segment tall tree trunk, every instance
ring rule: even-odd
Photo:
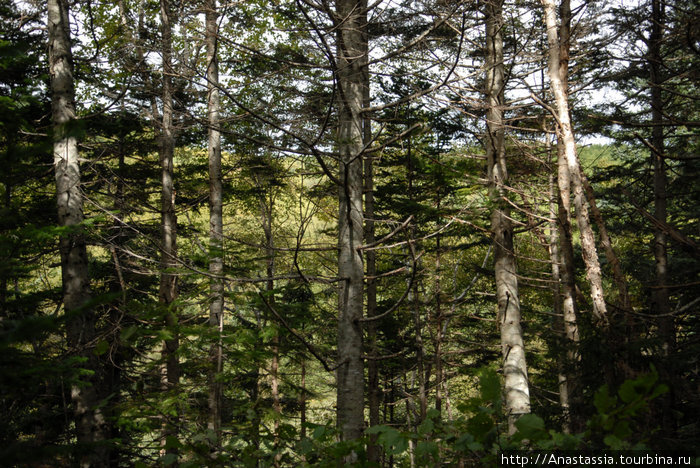
[[[173,121],[172,54],[172,15],[170,7],[170,0],[160,0],[163,69],[162,114],[160,137],[161,189],[161,248],[159,300],[165,312],[165,325],[173,337],[164,341],[162,352],[165,364],[162,370],[161,382],[163,391],[174,392],[179,383],[179,362],[177,354],[179,343],[177,328],[178,318],[174,303],[178,293],[177,276],[174,271],[177,267],[177,256],[176,237],[177,221],[175,209],[174,170],[173,161],[175,142]],[[161,443],[165,448],[168,438],[178,438],[178,416],[164,416]],[[177,450],[171,443],[164,449],[164,453],[177,455]]]
[[[425,357],[425,348],[423,340],[423,325],[419,281],[414,280],[411,286],[411,279],[406,279],[407,286],[411,288],[407,298],[411,305],[414,325],[416,356],[416,369],[413,374],[418,383],[418,398],[420,411],[413,424],[417,428],[427,415],[427,396],[426,383],[429,378],[430,371],[426,372]],[[412,147],[412,137],[409,135],[407,139],[406,162],[408,193],[408,197],[411,202],[414,202],[415,192],[413,183],[414,173],[414,169]],[[410,239],[416,239],[417,235],[417,228],[416,223],[410,223]],[[409,245],[408,250],[417,248]],[[405,267],[409,267],[408,261]]]
[[[90,295],[87,252],[85,238],[80,225],[83,221],[83,201],[80,186],[80,171],[77,139],[75,135],[75,88],[73,74],[73,60],[71,47],[68,3],[64,0],[48,0],[49,63],[50,67],[53,129],[53,151],[56,187],[58,222],[61,227],[71,228],[60,237],[59,245],[61,260],[63,300],[67,322],[67,343],[72,353],[77,353],[87,359],[85,367],[95,372],[89,385],[72,384],[71,393],[77,442],[86,455],[80,455],[79,466],[84,467],[96,467],[109,466],[109,452],[106,442],[110,435],[102,409],[98,404],[101,400],[98,390],[100,375],[97,359],[91,348],[96,334],[96,319],[94,311],[88,306]]]
[[[441,248],[441,239],[442,235],[439,232],[436,238],[435,283],[435,320],[434,343],[435,389],[435,409],[440,413],[442,409],[443,362],[442,352],[443,330],[442,285],[441,280],[441,257],[442,253]],[[437,195],[437,211],[440,212],[441,206],[441,198],[440,189],[438,186]],[[429,382],[429,376],[427,378]]]
[[[266,190],[263,186],[264,182],[263,180],[258,188],[264,192],[259,198],[262,225],[265,238],[266,276],[266,291],[269,295],[267,300],[270,307],[275,308],[275,303],[274,291],[275,285],[274,281],[275,269],[275,250],[273,232],[273,220],[274,198],[271,187]],[[274,449],[277,450],[280,445],[280,421],[282,410],[279,391],[279,356],[280,338],[279,331],[275,331],[272,341],[272,355],[270,373],[270,378],[271,392],[273,409],[275,412],[273,424],[273,439]],[[281,457],[281,453],[276,453],[274,460],[274,466],[279,468]]]
[[[209,413],[208,429],[213,432],[216,438],[215,449],[220,448],[221,426],[222,384],[218,378],[223,369],[223,355],[221,337],[223,322],[224,300],[223,265],[223,216],[221,146],[220,122],[219,117],[220,110],[218,58],[218,22],[217,0],[207,0],[206,11],[207,83],[208,91],[208,125],[209,198],[210,216],[209,230],[210,256],[209,261],[210,287],[209,327],[216,332],[211,336],[216,336],[215,341],[211,346],[209,355],[210,363],[208,379],[209,393],[208,397]]]
[[[665,21],[664,5],[662,0],[652,0],[652,23],[649,44],[649,64],[651,75],[651,111],[652,117],[651,154],[654,170],[654,217],[660,222],[665,224],[667,220],[667,178],[665,166],[665,148],[663,120],[663,110],[664,104],[662,94],[663,81],[661,48]],[[666,232],[657,225],[655,229],[653,251],[655,260],[656,286],[652,298],[654,311],[659,317],[658,321],[659,333],[662,343],[663,354],[667,356],[675,344],[674,328],[669,299],[668,279],[667,236]]]
[[[515,421],[523,414],[530,413],[530,401],[527,368],[521,322],[516,263],[513,248],[513,230],[507,205],[502,199],[507,196],[504,189],[508,178],[506,164],[503,114],[504,98],[504,85],[502,0],[491,0],[486,3],[486,98],[487,102],[485,139],[488,170],[489,194],[495,205],[491,217],[491,227],[494,240],[494,262],[498,308],[498,321],[501,332],[501,343],[504,360],[503,367],[505,382],[505,406],[508,416],[509,433],[515,433]]]
[[[303,355],[301,357],[301,379],[300,386],[301,390],[299,399],[300,409],[300,439],[303,440],[306,436],[307,407],[307,398],[306,375],[306,361]]]
[[[561,251],[565,248],[571,249],[570,256],[574,257],[571,245],[560,248],[560,224],[556,218],[557,214],[557,208],[558,190],[555,186],[554,177],[550,174],[550,216],[553,220],[550,225],[550,257],[552,265],[553,294],[554,298],[554,311],[557,316],[556,321],[557,331],[562,337],[561,343],[565,353],[559,353],[557,358],[559,373],[559,398],[563,417],[562,428],[564,433],[572,433],[572,401],[576,391],[578,379],[577,370],[578,345],[579,339],[574,298],[575,298],[575,287],[570,280],[570,269],[566,262],[567,255],[563,255]]]
[[[668,359],[676,347],[675,327],[669,299],[669,269],[667,251],[667,233],[660,227],[667,223],[667,180],[665,156],[664,117],[664,100],[662,94],[662,89],[664,82],[663,71],[662,44],[664,39],[665,17],[664,0],[652,0],[651,31],[649,41],[648,61],[650,70],[651,92],[651,122],[652,126],[651,143],[651,154],[654,170],[654,218],[661,223],[655,223],[653,251],[655,261],[656,287],[652,294],[652,312],[657,315],[658,336],[661,344],[661,357],[664,364],[670,364]],[[679,378],[669,365],[663,365],[660,372],[662,379],[668,382],[670,390],[668,394],[661,397],[657,403],[660,408],[662,427],[669,433],[676,433],[676,419],[672,410],[677,390],[680,386]]]
[[[362,0],[336,0],[336,13],[340,22],[337,26],[337,80],[339,101],[338,146],[340,156],[339,221],[339,275],[340,279],[338,333],[337,404],[337,423],[344,441],[359,438],[363,433],[364,383],[364,372],[362,356],[362,333],[361,320],[363,313],[364,268],[362,254],[358,249],[363,242],[363,169],[362,164],[363,142],[363,70],[366,36],[364,32],[366,25],[366,2]]]
[[[618,290],[619,296],[620,306],[623,310],[628,323],[631,319],[630,315],[631,309],[631,301],[629,295],[627,283],[618,257],[612,245],[612,241],[608,233],[602,214],[598,208],[592,186],[583,172],[581,172],[581,177],[586,195],[587,200],[591,210],[591,214],[598,228],[600,242],[605,251],[606,258],[611,266],[613,274],[613,278]]]
[[[583,184],[581,178],[581,172],[569,110],[567,85],[568,79],[568,64],[570,9],[568,0],[562,0],[561,8],[562,16],[562,30],[558,32],[555,0],[542,0],[548,44],[548,72],[551,90],[555,98],[558,124],[558,144],[564,148],[559,154],[565,159],[568,172],[568,178],[558,177],[562,198],[566,192],[566,188],[561,185],[566,179],[570,180],[573,189],[577,223],[580,232],[583,258],[586,268],[586,275],[590,286],[593,305],[593,314],[598,322],[607,329],[607,311],[602,284],[601,270],[595,243],[595,238],[590,222]]]
[[[369,425],[376,426],[380,424],[380,404],[381,396],[379,384],[379,369],[377,339],[377,322],[373,320],[367,323],[368,352],[373,358],[368,361],[368,387]],[[371,244],[375,242],[374,182],[373,159],[372,154],[364,158],[365,226],[365,244]],[[366,314],[368,318],[376,315],[377,300],[376,269],[376,252],[369,249],[366,253]],[[365,37],[363,41],[365,48],[363,70],[363,107],[368,108],[370,104],[370,78],[368,62],[368,48],[367,31],[366,26],[363,30]],[[370,438],[371,442],[367,448],[369,462],[380,463],[380,447],[376,445],[377,435],[373,433]],[[363,144],[366,148],[371,144],[372,136],[370,115],[366,112],[363,117]]]

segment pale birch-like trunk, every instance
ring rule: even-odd
[[[179,383],[179,362],[177,354],[179,343],[177,332],[178,317],[174,307],[178,291],[176,270],[177,264],[176,232],[177,224],[175,205],[174,174],[173,162],[175,142],[173,121],[172,52],[172,15],[170,7],[170,0],[160,0],[160,7],[162,42],[162,110],[160,134],[161,191],[161,248],[159,300],[165,312],[165,325],[173,337],[164,341],[162,351],[163,359],[165,363],[162,370],[161,383],[164,392],[173,392]],[[164,416],[160,445],[165,446],[168,438],[178,438],[178,416]],[[170,447],[163,452],[177,455],[177,449]]]
[[[209,234],[210,256],[209,260],[210,288],[209,323],[216,341],[211,346],[209,355],[210,363],[208,379],[209,392],[208,396],[209,414],[208,428],[216,437],[215,449],[220,446],[221,429],[222,383],[218,380],[223,368],[223,355],[221,337],[223,323],[224,301],[223,264],[223,217],[221,145],[220,120],[219,74],[218,65],[218,21],[217,0],[207,0],[205,16],[205,36],[207,55],[208,122],[209,205],[210,211]]]
[[[558,144],[564,148],[559,154],[564,158],[573,191],[578,227],[580,233],[583,259],[586,267],[586,276],[590,285],[594,316],[600,325],[607,328],[607,308],[603,291],[601,270],[593,232],[590,221],[577,153],[573,129],[570,118],[567,87],[568,75],[566,71],[568,67],[568,25],[570,18],[569,0],[562,0],[563,32],[560,37],[557,19],[555,0],[542,0],[548,45],[548,74],[550,81],[550,87],[555,99],[556,114],[558,122]],[[566,191],[560,186],[561,197]],[[562,183],[561,176],[558,183]]]
[[[68,6],[66,0],[48,0],[48,46],[53,128],[53,152],[56,186],[58,225],[71,229],[60,237],[59,246],[61,261],[63,300],[67,321],[67,342],[71,352],[87,357],[85,366],[96,373],[89,385],[73,384],[70,388],[77,442],[87,453],[79,457],[79,466],[84,467],[100,467],[109,465],[109,451],[107,445],[109,430],[102,408],[98,404],[100,400],[96,383],[100,376],[95,356],[90,348],[95,335],[96,319],[93,311],[89,308],[90,290],[86,242],[80,226],[83,221],[83,201],[80,185],[80,173],[78,147],[74,124],[76,119],[75,106],[75,92]]]
[[[363,118],[362,114],[364,81],[363,72],[366,36],[366,5],[364,0],[336,0],[336,14],[339,19],[337,27],[337,46],[338,124],[339,180],[339,248],[338,271],[340,279],[338,331],[337,408],[337,424],[343,440],[353,440],[362,436],[364,421],[364,367],[362,357],[362,329],[361,322],[363,311],[364,268],[361,247],[363,239],[363,166],[362,162],[363,144]]]
[[[530,412],[529,386],[520,311],[516,263],[513,248],[513,230],[509,215],[508,205],[503,202],[508,175],[506,165],[504,125],[503,119],[504,91],[503,37],[502,0],[492,0],[486,3],[486,98],[487,102],[485,142],[488,168],[489,194],[494,203],[491,219],[491,227],[494,243],[494,262],[498,311],[497,318],[501,333],[501,342],[503,357],[503,370],[505,382],[505,408],[507,413],[509,433],[515,433],[515,421],[522,415]]]

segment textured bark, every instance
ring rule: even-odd
[[[368,360],[368,386],[369,426],[376,426],[380,424],[380,406],[381,394],[379,384],[379,364],[376,358],[379,354],[377,346],[376,321],[370,321],[367,325],[367,346],[369,354],[376,359]],[[365,243],[369,245],[375,243],[374,202],[374,182],[373,157],[370,155],[364,159],[365,223]],[[376,315],[377,299],[376,270],[376,252],[369,249],[366,253],[366,314],[368,318]],[[363,107],[368,108],[370,104],[370,81],[369,68],[367,63],[368,55],[368,47],[367,32],[365,26],[363,44],[365,48],[365,54],[363,68]],[[371,442],[367,449],[369,462],[379,463],[381,454],[380,447],[376,445],[377,435],[373,433],[370,437]],[[366,147],[370,145],[372,137],[371,126],[371,117],[365,112],[363,122],[363,145]]]
[[[652,24],[649,45],[649,66],[651,74],[651,101],[652,127],[651,144],[653,148],[651,154],[654,170],[654,217],[664,225],[667,221],[667,178],[665,166],[665,148],[663,118],[663,111],[664,103],[662,93],[663,82],[661,48],[665,18],[664,6],[662,0],[652,0]],[[670,351],[675,345],[674,328],[669,299],[669,290],[667,286],[669,282],[667,248],[667,233],[656,224],[654,235],[653,251],[655,260],[656,286],[653,295],[653,312],[658,315],[658,326],[664,355],[668,355]]]
[[[668,233],[664,227],[667,223],[667,180],[665,154],[666,154],[664,131],[664,98],[662,94],[664,83],[662,48],[666,24],[664,0],[651,0],[652,9],[651,26],[649,41],[648,62],[650,71],[651,93],[651,120],[652,124],[651,145],[651,155],[654,171],[653,183],[654,195],[654,228],[653,253],[655,261],[656,286],[652,294],[652,313],[657,315],[658,336],[661,344],[662,362],[669,363],[669,356],[675,351],[676,341],[674,319],[671,309],[669,293],[669,268],[667,250]],[[667,433],[675,433],[677,421],[673,410],[677,389],[683,387],[678,375],[674,374],[672,366],[665,365],[660,368],[661,378],[669,383],[669,393],[662,396],[656,403],[661,425]]]
[[[98,405],[100,398],[97,387],[100,376],[97,360],[91,348],[95,336],[96,316],[88,305],[90,290],[86,241],[79,225],[83,222],[83,201],[80,186],[80,172],[77,139],[75,135],[75,92],[68,6],[65,0],[48,0],[49,64],[50,68],[53,130],[53,151],[56,187],[58,220],[60,227],[72,228],[60,238],[59,245],[61,260],[63,300],[67,321],[67,342],[71,352],[86,357],[88,361],[84,366],[95,372],[89,385],[71,385],[71,394],[77,443],[88,453],[80,456],[79,463],[80,467],[100,467],[109,465],[109,453],[106,442],[109,437],[109,429],[102,410]]]
[[[565,27],[561,31],[565,37],[560,38],[558,34],[555,0],[542,0],[549,52],[548,69],[551,90],[555,98],[558,127],[558,144],[564,148],[561,154],[565,160],[573,190],[576,218],[580,233],[583,259],[586,267],[586,276],[590,285],[594,316],[600,325],[607,327],[607,311],[602,284],[602,275],[593,231],[590,222],[581,175],[580,165],[577,154],[573,129],[570,118],[567,87],[568,75],[564,73],[568,66],[568,24],[570,20],[568,0],[562,0],[562,23]],[[562,194],[566,191],[560,186]]]
[[[575,432],[581,428],[577,410],[580,402],[579,367],[580,358],[579,349],[578,310],[576,302],[576,279],[571,204],[571,179],[564,145],[560,143],[563,139],[560,126],[557,126],[557,187],[551,190],[556,193],[556,213],[556,225],[552,229],[559,243],[552,245],[553,275],[556,268],[559,279],[559,295],[555,302],[562,316],[562,330],[564,339],[565,355],[560,357],[563,380],[560,380],[560,396],[564,417],[564,428]],[[568,74],[571,12],[569,1],[562,1],[560,5],[559,49],[559,75],[564,84],[568,84]],[[554,205],[550,209],[555,210]]]
[[[208,429],[212,431],[216,438],[215,449],[220,446],[221,430],[222,385],[218,378],[223,368],[223,356],[221,339],[224,305],[223,258],[222,174],[220,120],[219,76],[217,51],[218,33],[218,21],[217,0],[208,0],[206,7],[206,33],[208,100],[208,125],[209,201],[210,214],[209,233],[210,256],[209,260],[210,288],[209,326],[215,331],[216,341],[210,348],[210,365],[208,379],[209,392],[208,396],[209,414]]]
[[[306,436],[306,429],[305,425],[307,420],[306,385],[306,361],[302,358],[301,365],[301,379],[300,386],[301,390],[299,400],[300,398],[300,439],[303,440]]]
[[[162,351],[164,362],[161,378],[162,389],[167,392],[174,392],[179,383],[179,362],[177,354],[179,343],[177,332],[178,317],[173,304],[178,294],[177,277],[174,270],[177,266],[177,256],[176,237],[177,221],[175,209],[174,172],[173,162],[175,142],[173,121],[172,52],[172,14],[168,0],[160,0],[162,44],[163,75],[162,108],[163,106],[160,133],[161,193],[161,248],[159,300],[165,312],[165,325],[170,331],[172,338],[164,341]],[[178,437],[178,416],[164,416],[161,443],[164,446],[168,438]],[[176,455],[178,451],[174,448],[168,448],[165,453]]]
[[[436,239],[435,280],[434,284],[435,296],[435,314],[434,318],[435,324],[433,339],[434,347],[435,385],[435,408],[438,412],[442,412],[442,400],[443,370],[442,344],[443,340],[443,323],[444,319],[443,315],[442,298],[441,267],[441,234],[437,234]],[[438,187],[437,198],[437,211],[439,212],[441,208],[441,195]],[[429,382],[429,374],[427,378]]]
[[[266,180],[258,181],[258,189],[262,192],[259,198],[259,202],[261,213],[261,221],[265,239],[266,275],[266,290],[268,294],[267,301],[270,307],[275,308],[275,298],[273,293],[275,286],[274,278],[275,274],[275,249],[273,233],[273,217],[274,197],[270,188],[265,188]],[[277,330],[272,339],[271,347],[272,355],[270,370],[270,381],[273,411],[275,411],[273,426],[273,442],[275,450],[279,447],[280,443],[279,429],[282,410],[279,391],[279,353],[280,337]],[[274,459],[274,467],[280,467],[281,454],[277,453]]]
[[[514,433],[516,429],[514,424],[519,416],[530,412],[529,387],[520,312],[516,262],[513,247],[513,230],[509,215],[508,205],[503,200],[508,177],[506,163],[503,114],[504,85],[502,0],[491,0],[486,5],[486,98],[487,102],[486,121],[487,133],[485,139],[489,188],[489,194],[494,203],[491,219],[491,227],[494,244],[494,262],[498,311],[498,322],[501,332],[501,342],[503,357],[503,370],[505,381],[505,406],[508,417],[509,432]]]
[[[420,292],[420,285],[419,281],[414,281],[411,287],[411,280],[407,278],[406,281],[407,285],[410,289],[407,298],[411,306],[414,325],[416,356],[416,367],[413,374],[414,378],[418,383],[418,398],[420,411],[413,424],[416,428],[425,418],[427,414],[427,396],[426,383],[429,379],[430,371],[426,370],[425,347],[423,341],[423,323]],[[414,171],[412,147],[412,137],[408,136],[406,144],[406,165],[408,192],[408,197],[411,202],[415,202],[414,177]],[[417,227],[415,223],[411,223],[410,228],[410,239],[417,239]],[[420,244],[418,240],[413,246],[409,246],[409,249],[418,249]],[[406,261],[406,268],[410,268],[410,262]],[[422,268],[417,265],[418,271]]]
[[[343,440],[357,439],[362,435],[364,420],[363,416],[364,400],[364,373],[362,355],[362,329],[360,321],[363,314],[364,268],[362,254],[358,249],[363,242],[363,178],[362,174],[363,130],[363,118],[361,112],[363,104],[363,68],[366,37],[362,30],[366,27],[366,9],[363,0],[336,0],[336,13],[340,22],[337,27],[337,80],[339,101],[338,144],[341,185],[339,189],[339,262],[338,269],[340,278],[338,336],[337,403],[337,424]]]
[[[612,268],[614,281],[617,287],[620,298],[620,306],[623,310],[629,323],[629,313],[631,310],[631,301],[629,296],[627,282],[624,275],[620,261],[614,249],[601,212],[597,207],[595,196],[593,189],[583,171],[581,177],[589,206],[591,210],[591,214],[598,228],[600,242],[604,249],[606,257]]]
[[[573,402],[578,390],[578,374],[577,370],[579,337],[575,305],[575,286],[573,282],[573,270],[565,258],[573,258],[573,251],[570,241],[570,233],[568,237],[568,245],[560,247],[560,241],[563,245],[567,240],[560,239],[560,228],[561,224],[557,219],[558,191],[554,183],[554,177],[550,176],[550,217],[554,220],[550,226],[550,257],[552,264],[552,272],[554,303],[554,311],[557,316],[557,330],[562,336],[562,341],[565,352],[558,355],[559,383],[559,396],[563,419],[562,428],[565,433],[571,433],[574,425],[572,410]],[[564,249],[570,250],[568,255],[561,254]]]

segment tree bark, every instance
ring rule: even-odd
[[[662,91],[664,85],[662,47],[666,24],[664,0],[652,0],[651,30],[649,40],[648,60],[650,71],[651,93],[651,119],[652,123],[651,146],[651,155],[654,171],[653,181],[654,195],[654,218],[659,222],[654,224],[655,228],[654,235],[653,251],[655,262],[656,286],[652,294],[652,312],[657,316],[658,336],[660,341],[662,365],[660,371],[661,376],[669,385],[670,393],[661,397],[657,403],[660,412],[661,426],[669,433],[676,433],[676,419],[673,409],[677,392],[680,387],[680,378],[674,372],[669,357],[675,351],[676,343],[674,317],[671,311],[669,292],[669,269],[667,249],[667,231],[663,227],[667,222],[667,193],[666,154],[664,130],[664,99]]]
[[[606,257],[612,268],[613,278],[618,289],[620,305],[629,321],[629,312],[631,312],[631,301],[629,295],[627,283],[618,257],[612,245],[612,241],[609,235],[601,212],[597,207],[595,196],[593,189],[583,171],[581,177],[589,206],[594,220],[598,228],[600,242],[604,249]]]
[[[667,221],[667,195],[666,191],[667,179],[665,164],[665,145],[663,121],[663,111],[664,103],[662,93],[663,82],[661,49],[665,19],[664,5],[662,0],[652,0],[652,23],[649,44],[649,64],[651,75],[651,101],[652,127],[651,144],[653,148],[651,154],[654,170],[654,217],[665,225]],[[655,228],[653,250],[655,260],[656,286],[653,295],[653,312],[659,316],[658,323],[660,337],[662,341],[662,352],[666,356],[675,345],[674,328],[669,299],[669,282],[667,248],[667,233],[657,225]]]
[[[497,317],[501,332],[501,342],[503,357],[503,370],[505,381],[505,406],[508,417],[509,434],[515,432],[515,421],[522,415],[530,412],[529,386],[521,321],[516,262],[513,247],[513,229],[510,219],[508,205],[502,201],[507,195],[504,188],[508,178],[506,163],[503,110],[504,102],[504,84],[502,0],[491,0],[485,4],[486,16],[486,87],[485,91],[487,104],[486,117],[486,134],[485,139],[489,188],[489,194],[494,204],[491,220],[491,228],[494,241],[494,262],[498,311]]]
[[[301,391],[299,399],[300,409],[300,441],[306,438],[307,405],[306,374],[306,361],[302,355],[301,360],[301,380],[300,385]]]
[[[575,304],[575,285],[573,281],[571,264],[567,264],[567,258],[573,258],[573,250],[569,239],[560,239],[560,232],[561,224],[557,218],[557,200],[561,198],[555,185],[553,176],[550,176],[550,216],[553,220],[550,226],[550,257],[552,265],[553,294],[554,298],[554,311],[557,316],[557,333],[562,336],[561,344],[565,352],[558,355],[559,381],[559,396],[563,419],[562,426],[563,433],[570,433],[575,425],[572,403],[576,395],[578,382],[578,374],[577,370],[579,337]],[[564,249],[570,250],[568,255],[561,254]]]
[[[88,385],[73,384],[71,390],[77,444],[87,453],[79,457],[79,466],[84,467],[100,467],[109,465],[109,452],[107,444],[109,430],[102,409],[99,405],[98,382],[100,375],[97,359],[91,348],[96,334],[96,315],[89,305],[90,291],[86,242],[81,226],[83,219],[83,201],[80,185],[80,173],[78,147],[76,135],[75,91],[68,5],[65,0],[48,0],[49,64],[50,68],[53,130],[53,152],[56,187],[58,222],[61,227],[70,228],[60,237],[59,246],[61,261],[63,300],[67,322],[67,341],[70,351],[87,358],[85,367],[94,372]]]
[[[270,307],[275,308],[274,290],[275,286],[274,280],[275,272],[275,249],[273,233],[273,222],[274,196],[270,187],[266,188],[266,180],[260,180],[258,188],[262,192],[259,199],[262,226],[265,238],[266,278],[266,291],[269,295],[267,300]],[[275,451],[279,448],[281,440],[279,432],[282,409],[279,391],[279,357],[280,337],[278,329],[272,339],[272,356],[270,369],[272,405],[275,412],[273,424],[273,442]],[[273,466],[280,467],[281,454],[277,453],[274,458]]]
[[[337,27],[337,81],[339,101],[338,143],[341,186],[339,188],[339,275],[340,279],[338,337],[337,402],[337,424],[343,440],[353,440],[359,438],[363,433],[364,383],[364,372],[362,356],[362,329],[364,274],[363,258],[360,249],[363,239],[363,182],[362,171],[363,135],[363,68],[365,49],[366,8],[364,0],[336,0],[336,13],[339,20]]]
[[[370,321],[367,325],[368,352],[374,359],[368,360],[368,388],[369,426],[376,426],[380,424],[380,406],[381,394],[379,384],[379,369],[376,327],[376,321]],[[374,182],[373,155],[364,157],[365,225],[365,243],[371,246],[375,241]],[[376,251],[369,249],[366,253],[366,314],[368,318],[376,315],[377,299],[376,270]],[[367,30],[365,24],[363,44],[365,46],[363,70],[363,107],[367,109],[370,105],[370,78],[368,62],[368,45]],[[377,435],[373,434],[370,438],[371,442],[367,448],[369,462],[380,463],[381,448],[376,444]],[[366,112],[363,117],[363,144],[366,148],[371,144],[372,136],[370,115]]]
[[[443,362],[442,350],[443,334],[443,323],[444,319],[443,315],[442,300],[441,265],[442,256],[441,241],[442,236],[439,232],[436,238],[435,277],[434,287],[435,291],[435,314],[434,343],[435,389],[435,409],[441,414],[442,407]],[[440,212],[441,206],[441,200],[440,187],[437,188],[437,211]],[[429,382],[429,374],[427,378]]]
[[[210,210],[209,236],[210,254],[209,262],[210,288],[209,325],[214,332],[215,341],[211,346],[209,355],[210,365],[208,378],[209,393],[208,397],[209,413],[208,429],[213,432],[216,439],[214,449],[218,450],[220,446],[221,424],[222,385],[218,378],[223,369],[223,354],[221,336],[223,325],[224,297],[223,266],[223,216],[221,147],[220,120],[219,74],[218,65],[218,22],[217,0],[207,0],[205,17],[207,60],[208,113],[209,206]]]
[[[179,362],[177,354],[179,343],[177,328],[178,318],[174,303],[178,295],[177,276],[174,271],[177,267],[177,249],[176,242],[177,220],[175,209],[174,170],[173,162],[175,141],[173,121],[173,96],[172,77],[174,73],[172,65],[172,15],[170,7],[170,0],[160,0],[163,69],[162,114],[160,133],[161,193],[161,248],[159,300],[165,312],[165,325],[172,337],[164,341],[162,353],[165,364],[162,370],[161,381],[163,392],[174,392],[179,383]],[[178,438],[178,416],[164,416],[161,443],[165,448],[168,438]],[[177,450],[170,445],[163,453],[178,455]]]
[[[542,0],[548,44],[548,72],[551,90],[555,98],[558,129],[558,143],[564,150],[559,153],[565,161],[574,196],[574,204],[578,226],[580,233],[583,259],[586,267],[586,275],[590,285],[594,316],[600,325],[607,329],[607,310],[602,283],[602,275],[593,231],[591,225],[581,176],[581,172],[569,110],[567,85],[568,79],[568,52],[570,12],[569,0],[562,0],[562,29],[558,35],[555,0]],[[566,192],[566,187],[559,186],[562,197]],[[564,182],[560,171],[559,184]]]

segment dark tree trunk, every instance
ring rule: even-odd
[[[179,382],[180,367],[177,353],[179,342],[177,327],[178,317],[174,302],[178,295],[177,276],[175,270],[177,266],[177,248],[176,244],[177,222],[175,207],[174,172],[173,160],[175,144],[173,120],[173,94],[172,77],[174,73],[172,62],[172,14],[169,0],[160,0],[163,69],[162,114],[160,133],[161,193],[161,248],[159,300],[163,308],[165,316],[165,326],[173,337],[164,341],[162,351],[164,363],[161,378],[162,390],[166,392],[175,392]],[[169,438],[178,438],[179,416],[164,416],[161,441],[164,448]],[[164,453],[177,455],[179,451],[170,443],[167,449],[163,448]]]
[[[667,181],[665,157],[665,146],[663,113],[664,103],[662,95],[662,88],[663,84],[661,46],[663,40],[664,16],[664,5],[662,0],[652,0],[652,24],[649,45],[649,65],[651,73],[651,111],[652,117],[651,154],[654,170],[654,217],[665,225],[667,221],[667,195],[666,191]],[[659,316],[658,323],[664,356],[668,355],[675,345],[675,339],[673,319],[670,313],[667,244],[667,233],[657,225],[654,234],[653,252],[655,260],[656,286],[653,296],[653,304],[654,312]]]
[[[209,413],[208,427],[214,434],[216,438],[214,449],[218,450],[220,446],[221,426],[222,384],[218,379],[223,369],[223,353],[221,339],[223,324],[224,300],[223,264],[223,218],[221,146],[221,140],[219,116],[220,111],[218,59],[217,55],[218,43],[218,22],[217,0],[208,0],[206,7],[206,33],[205,37],[207,52],[208,114],[209,205],[210,209],[209,240],[210,245],[209,272],[211,274],[210,287],[209,325],[214,332],[215,342],[211,345],[209,354],[210,364],[208,379],[209,393],[208,397]]]
[[[101,400],[100,386],[102,375],[97,358],[93,352],[94,340],[96,333],[96,318],[94,310],[89,306],[90,290],[86,241],[80,225],[83,221],[83,197],[81,192],[79,158],[75,124],[75,88],[73,74],[73,60],[71,46],[68,3],[64,0],[48,0],[49,64],[50,68],[53,130],[53,149],[57,202],[58,224],[70,229],[61,236],[59,243],[61,261],[63,300],[67,322],[67,342],[71,352],[87,359],[84,367],[94,372],[87,385],[73,384],[70,390],[73,407],[76,439],[83,455],[79,455],[79,466],[84,467],[100,467],[109,465],[109,452],[107,444],[109,429],[103,410],[98,404]]]

